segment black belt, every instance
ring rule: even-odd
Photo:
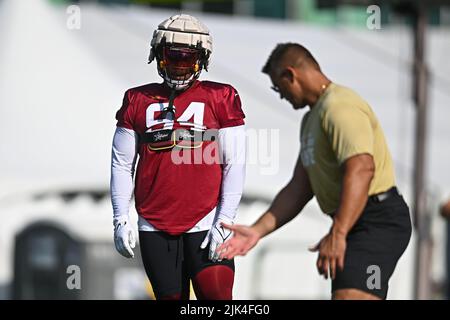
[[[369,201],[375,203],[380,203],[384,201],[393,196],[397,196],[401,194],[399,192],[397,188],[398,187],[393,187],[391,188],[385,192],[379,193],[368,197]]]

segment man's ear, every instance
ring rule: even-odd
[[[285,75],[288,80],[292,83],[293,82],[295,78],[296,70],[292,67],[287,67],[285,70]]]

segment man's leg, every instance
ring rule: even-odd
[[[203,250],[199,248],[207,232],[203,232],[188,233],[183,236],[184,244],[184,253],[186,261],[193,284],[193,286],[197,299],[202,300],[231,300],[234,281],[234,260],[225,260],[215,263],[209,260],[208,256],[209,250],[209,246]]]
[[[234,271],[230,267],[223,265],[216,265],[214,266],[210,266],[203,269],[196,274],[193,280],[193,287],[198,300],[232,300],[232,292],[234,280]]]
[[[186,267],[183,262],[183,242],[181,236],[171,236],[162,232],[139,232],[141,254],[146,273],[152,285],[157,300],[185,300],[189,299],[189,279]]]
[[[332,294],[332,300],[381,300],[381,298],[375,295],[356,289],[338,289],[340,290],[335,290]]]

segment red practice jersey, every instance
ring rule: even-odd
[[[217,141],[205,141],[199,149],[184,149],[178,153],[191,152],[190,163],[177,163],[173,161],[171,151],[151,151],[146,144],[139,144],[139,160],[137,166],[134,193],[137,213],[158,229],[173,235],[177,235],[187,231],[194,226],[218,204],[220,193],[222,177],[222,165],[216,161],[194,161],[195,155]],[[239,96],[233,86],[207,81],[196,81],[191,87],[174,98],[175,116],[175,121],[157,119],[163,108],[167,107],[170,90],[163,84],[152,83],[127,90],[124,97],[122,106],[116,115],[117,126],[133,130],[140,136],[148,132],[164,129],[179,129],[183,128],[203,130],[214,129],[243,125],[245,116],[242,110]]]

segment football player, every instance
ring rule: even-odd
[[[206,26],[192,16],[183,14],[173,16],[162,22],[154,32],[151,44],[149,63],[155,60],[158,72],[163,79],[163,83],[152,83],[126,90],[121,108],[116,115],[117,127],[113,138],[110,187],[113,210],[114,240],[117,251],[128,259],[134,257],[135,235],[128,213],[134,187],[135,204],[138,215],[139,242],[143,263],[157,299],[188,299],[191,279],[197,299],[231,299],[234,277],[234,261],[219,258],[216,248],[230,237],[230,232],[222,227],[222,223],[233,223],[242,194],[245,172],[245,144],[244,115],[238,93],[231,85],[197,80],[202,70],[207,71],[212,51],[212,38]],[[134,186],[133,181],[136,162],[137,166]]]

